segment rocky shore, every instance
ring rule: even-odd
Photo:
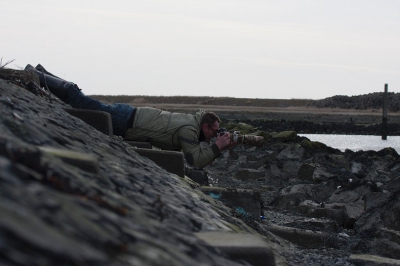
[[[273,253],[275,265],[400,265],[400,157],[391,147],[380,151],[340,151],[297,135],[297,130],[289,123],[280,131],[277,125],[264,128],[253,121],[266,118],[229,116],[230,111],[220,112],[228,129],[265,136],[264,146],[259,148],[240,145],[233,150],[226,152],[202,171],[188,168],[188,177],[183,178],[166,171],[150,160],[137,154],[120,138],[103,134],[64,110],[68,107],[38,86],[35,77],[22,71],[0,69],[0,192],[0,265],[249,265],[248,261],[235,259],[202,240],[199,234],[220,232],[235,234],[250,234],[263,240]],[[230,204],[224,192],[245,194],[257,199],[253,206],[237,206]],[[202,174],[204,178],[195,182],[189,179],[191,171]],[[283,117],[291,117],[291,113],[274,113]],[[313,113],[302,117],[313,121]]]

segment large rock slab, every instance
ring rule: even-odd
[[[76,117],[82,120],[86,123],[90,125],[101,132],[109,136],[113,136],[113,128],[112,124],[111,115],[108,113],[100,111],[87,110],[79,109],[66,108],[65,111],[71,115]]]
[[[350,262],[357,266],[391,266],[400,265],[400,260],[391,259],[389,258],[372,255],[366,254],[352,254],[349,259],[349,263]]]
[[[272,266],[276,265],[275,261],[275,257],[273,252],[270,246],[263,240],[261,238],[251,234],[235,234],[223,232],[205,232],[203,233],[197,233],[196,236],[203,240],[208,244],[220,250],[231,258],[235,260],[241,261],[245,261],[250,264],[256,266],[260,266],[265,265]]]
[[[265,177],[265,171],[263,171],[251,169],[239,168],[234,177],[235,178],[239,180],[263,180]]]
[[[295,244],[305,248],[317,248],[322,246],[331,247],[331,242],[328,241],[329,237],[331,237],[327,233],[309,230],[282,226],[272,225],[264,226],[265,229]]]

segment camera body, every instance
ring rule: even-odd
[[[220,136],[221,136],[228,132],[229,131],[225,128],[222,127],[218,129],[218,132]]]

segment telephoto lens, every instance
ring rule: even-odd
[[[237,142],[237,143],[251,146],[262,147],[263,145],[264,139],[262,136],[248,135],[243,135],[236,131],[231,134],[231,139],[233,142]]]

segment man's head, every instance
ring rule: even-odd
[[[208,142],[213,138],[217,136],[217,132],[219,128],[219,125],[221,121],[220,119],[215,113],[211,112],[205,112],[202,117],[202,119],[200,125],[202,131],[205,138],[205,141]]]

